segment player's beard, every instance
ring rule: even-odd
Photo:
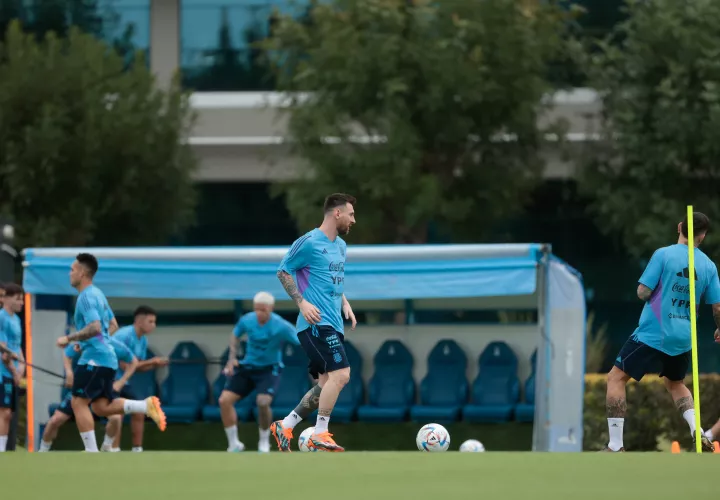
[[[350,229],[350,225],[349,224],[344,226],[339,226],[337,229],[339,235],[345,235],[349,233]]]

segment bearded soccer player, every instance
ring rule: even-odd
[[[350,320],[354,330],[356,323],[354,313],[344,294],[344,275],[347,245],[340,236],[348,233],[355,222],[355,198],[346,194],[337,193],[327,196],[324,205],[324,218],[320,227],[312,230],[295,241],[281,263],[277,275],[287,293],[295,302],[300,310],[296,324],[300,344],[310,360],[309,367],[310,375],[319,381],[304,397],[296,409],[283,419],[271,424],[271,431],[281,451],[289,452],[294,426],[317,409],[318,415],[314,433],[309,440],[309,446],[321,451],[341,452],[345,449],[335,442],[328,430],[329,420],[339,394],[350,378],[350,367],[344,348],[344,327],[341,312]]]
[[[98,270],[98,261],[92,254],[80,253],[72,264],[70,272],[70,284],[79,291],[74,316],[77,332],[61,337],[57,340],[57,347],[64,348],[73,341],[80,342],[82,352],[74,374],[71,403],[77,426],[87,452],[98,452],[94,428],[93,412],[100,417],[109,417],[116,414],[143,413],[150,417],[163,432],[166,427],[166,419],[157,397],[150,397],[140,401],[119,398],[113,400],[113,386],[118,365],[117,357],[110,343],[110,334],[117,329],[117,322],[106,298],[102,291],[93,284],[94,277]]]
[[[676,244],[656,249],[639,281],[637,295],[645,304],[640,318],[639,325],[620,351],[614,366],[608,374],[606,404],[610,440],[604,452],[624,452],[623,436],[624,420],[626,412],[626,385],[630,378],[640,381],[646,373],[659,373],[678,410],[686,421],[695,442],[695,413],[692,395],[684,383],[691,358],[690,307],[697,307],[703,297],[706,304],[711,304],[716,325],[720,328],[720,282],[716,266],[698,247],[704,239],[709,229],[709,219],[703,213],[695,212],[693,216],[696,295],[696,304],[690,304],[688,256],[689,250],[687,219],[677,225],[679,236]],[[703,451],[712,452],[713,446],[708,437],[702,436]],[[716,339],[720,335],[716,329]]]

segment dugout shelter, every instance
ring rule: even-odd
[[[346,295],[349,300],[373,300],[532,296],[537,298],[537,347],[533,444],[533,451],[582,451],[586,310],[584,290],[580,274],[552,254],[550,245],[534,244],[463,245],[404,245],[348,246]],[[74,296],[77,292],[69,285],[69,268],[78,252],[90,252],[99,259],[100,268],[94,282],[109,297],[181,299],[248,300],[259,290],[266,290],[279,297],[286,295],[276,277],[276,269],[288,248],[282,247],[210,247],[194,248],[172,247],[143,248],[30,248],[23,251],[24,285],[26,293],[26,346],[28,362],[43,367],[58,367],[60,353],[54,341],[68,330],[72,315],[66,309],[38,308],[38,299],[44,296]],[[47,419],[45,410],[57,397],[57,384],[46,383],[48,375],[28,367],[28,450],[36,450],[39,444],[41,424]],[[352,335],[362,335],[362,326]]]

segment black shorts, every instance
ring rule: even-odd
[[[114,393],[113,386],[116,370],[111,368],[88,365],[78,365],[74,373],[74,381],[72,389],[72,395],[81,398],[88,399],[92,402],[98,399],[105,398],[112,402]]]
[[[344,347],[344,335],[336,331],[331,327],[327,325],[314,325],[298,334],[298,338],[303,349],[310,360],[308,367],[310,375],[316,380],[320,374],[333,372],[350,366]]]
[[[2,377],[0,384],[0,408],[9,409],[14,412],[16,408],[15,409],[16,397],[16,390],[13,379],[9,377]]]
[[[71,404],[72,397],[72,393],[68,392],[62,401],[60,405],[56,411],[58,411],[66,415],[71,418],[74,418],[74,411]]]
[[[234,374],[226,379],[224,389],[241,397],[246,397],[255,389],[258,394],[266,394],[274,396],[277,390],[280,381],[282,369],[279,365],[261,366],[257,367],[240,364],[236,369]]]
[[[691,351],[675,356],[671,356],[636,340],[631,337],[626,342],[620,351],[614,365],[637,381],[641,380],[646,373],[659,373],[659,377],[665,377],[669,380],[675,382],[684,380],[691,360]]]

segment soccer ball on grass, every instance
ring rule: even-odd
[[[459,449],[460,452],[485,452],[485,448],[483,444],[478,440],[470,439],[462,443]]]
[[[416,443],[419,450],[427,452],[444,452],[449,448],[450,442],[450,437],[448,431],[440,424],[431,423],[424,426],[420,429],[416,437]]]
[[[311,445],[310,444],[310,438],[314,432],[315,428],[314,426],[306,429],[301,433],[298,439],[298,447],[301,452],[317,452],[317,448]]]

